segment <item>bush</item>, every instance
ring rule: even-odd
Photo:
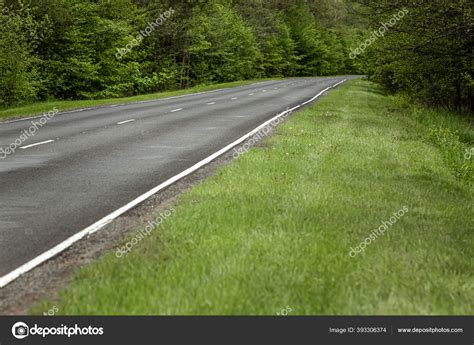
[[[468,147],[461,142],[458,131],[455,131],[450,128],[438,126],[440,127],[431,127],[428,131],[428,139],[437,146],[440,150],[446,163],[455,176],[455,177],[472,184],[474,175],[473,176],[474,157],[466,159],[465,155],[466,151],[469,151]]]

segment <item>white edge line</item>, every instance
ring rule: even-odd
[[[41,142],[40,142],[33,144],[21,147],[19,148],[21,149],[25,149],[36,146],[45,144],[50,143],[56,141],[54,140],[49,140]]]
[[[22,275],[66,249],[76,242],[87,236],[96,232],[118,217],[141,203],[161,190],[167,187],[204,166],[247,139],[272,122],[288,113],[293,111],[313,101],[325,92],[333,88],[346,81],[345,79],[325,89],[309,100],[290,109],[283,111],[245,135],[180,173],[174,176],[122,207],[72,236],[40,255],[0,278],[0,288],[2,288]]]
[[[176,112],[183,110],[183,108],[177,108],[179,109],[175,109],[170,111],[171,113]]]
[[[129,119],[131,120],[122,121],[117,123],[117,125],[121,125],[127,123],[135,121],[135,119]]]

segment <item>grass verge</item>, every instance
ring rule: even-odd
[[[121,259],[110,253],[97,262],[78,271],[70,285],[59,293],[59,301],[46,301],[35,307],[33,313],[41,313],[56,304],[61,314],[276,314],[284,310],[292,315],[317,314],[472,314],[474,310],[474,230],[472,175],[458,175],[448,159],[455,145],[460,156],[473,144],[473,129],[465,119],[410,106],[396,99],[383,95],[375,85],[361,80],[354,80],[333,91],[312,106],[294,114],[262,147],[254,148],[231,164],[222,168],[212,177],[181,196],[174,214]],[[458,140],[461,144],[443,146],[431,130],[441,127],[458,134],[446,140]],[[351,258],[350,252],[384,223],[388,230],[369,242],[361,253]],[[393,215],[404,207],[408,210],[388,227]],[[472,171],[474,158],[464,163]]]
[[[106,99],[90,100],[64,101],[57,101],[39,102],[27,105],[5,109],[0,109],[0,120],[11,118],[24,117],[46,113],[56,107],[60,111],[62,111],[115,104],[120,104],[165,98],[200,92],[216,90],[217,89],[234,87],[248,85],[253,83],[279,79],[277,78],[273,78],[269,79],[261,79],[231,82],[218,84],[206,85],[201,85],[186,89],[149,94],[130,97]]]

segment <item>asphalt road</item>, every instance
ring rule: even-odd
[[[169,99],[86,110],[79,112],[58,114],[21,145],[14,153],[0,160],[0,278],[94,223],[144,193],[232,142],[283,110],[302,103],[326,88],[346,78],[342,77],[289,79],[268,82]],[[32,119],[0,124],[0,148],[4,148],[16,140],[31,124]]]

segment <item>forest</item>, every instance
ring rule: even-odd
[[[474,112],[473,89],[474,81],[474,18],[471,0],[417,0],[413,1],[399,0],[219,0],[203,1],[181,0],[0,0],[0,107],[5,108],[38,101],[112,98],[186,88],[196,85],[260,78],[319,76],[349,74],[362,74],[383,85],[387,91],[405,93],[414,99],[435,106],[459,112]]]

